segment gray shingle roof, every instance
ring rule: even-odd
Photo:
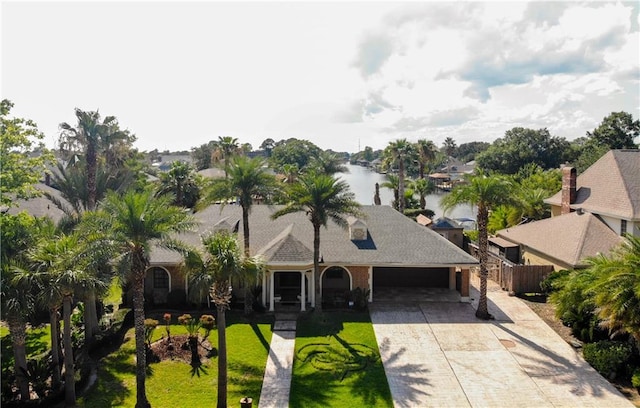
[[[613,216],[617,218],[640,221],[640,150],[624,149],[626,150],[612,150],[608,152],[581,174],[577,178],[576,186],[577,192],[576,201],[570,207],[574,209],[581,208],[592,213]],[[546,203],[557,206],[561,206],[561,192],[545,200]]]
[[[566,214],[525,224],[498,231],[496,235],[509,241],[523,245],[554,258],[560,261],[573,266],[584,266],[584,259],[601,253],[606,254],[623,239],[618,235],[596,216],[590,213],[573,212]]]
[[[16,200],[16,206],[9,208],[8,213],[11,214],[16,214],[22,211],[25,211],[31,215],[37,217],[49,217],[56,223],[64,216],[64,212],[61,210],[43,194],[38,197],[34,197],[27,200]],[[50,194],[58,199],[62,204],[68,206],[69,210],[72,206],[62,197],[59,191],[42,183],[35,184],[36,189],[44,193]]]
[[[275,238],[269,243],[258,251],[257,255],[261,257],[268,263],[310,264],[313,263],[313,250],[310,249],[292,235],[293,224],[284,230]]]
[[[477,260],[435,232],[421,226],[388,206],[363,206],[362,210],[368,230],[368,239],[364,241],[354,241],[350,240],[348,231],[329,221],[326,228],[321,228],[321,254],[325,263],[331,263],[347,265],[410,266],[448,266],[477,264]],[[304,253],[313,247],[313,229],[310,222],[304,213],[289,214],[272,221],[271,216],[279,207],[263,205],[253,205],[250,216],[250,251],[253,255],[260,253],[282,260],[292,247],[297,247]],[[201,231],[225,217],[230,225],[241,218],[241,208],[236,205],[226,205],[221,211],[219,206],[213,205],[195,215],[201,223]],[[180,238],[193,245],[199,245],[199,236],[197,232],[183,234]],[[159,263],[159,257],[166,259],[160,251],[153,251],[152,263]],[[277,251],[268,251],[275,248],[274,239],[279,237],[280,245]],[[305,254],[294,258],[298,261],[309,258]],[[242,231],[241,227],[237,237],[242,243]]]

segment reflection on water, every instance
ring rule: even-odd
[[[375,185],[376,182],[382,185],[386,180],[385,175],[377,173],[361,166],[347,164],[350,173],[341,173],[336,176],[346,181],[349,185],[351,190],[355,195],[356,201],[364,205],[371,205],[374,203]],[[425,197],[426,203],[426,208],[433,210],[436,218],[440,217],[444,214],[439,204],[442,197],[449,193],[443,192],[439,192]],[[475,219],[475,210],[466,204],[453,209],[446,214],[450,218],[468,218]],[[390,205],[393,200],[393,193],[391,189],[380,187],[381,204],[386,205]]]

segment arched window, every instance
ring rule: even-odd
[[[169,276],[168,272],[164,269],[159,267],[154,267],[151,271],[152,275],[153,289],[169,289],[170,285]]]

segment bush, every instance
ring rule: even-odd
[[[478,230],[464,230],[463,233],[471,242],[478,242],[478,238],[479,232]]]
[[[583,354],[586,361],[596,369],[599,373],[608,378],[613,378],[624,370],[627,362],[631,356],[632,352],[632,348],[628,343],[622,342],[610,341],[609,340],[585,344],[583,348]]]
[[[364,290],[358,287],[348,292],[347,297],[349,302],[353,302],[353,307],[357,310],[362,311],[366,309],[368,305],[368,299],[370,291],[369,289]]]
[[[410,209],[405,209],[404,211],[404,215],[411,218],[415,220],[418,215],[423,215],[427,217],[432,218],[435,216],[435,212],[433,210],[427,209],[422,209],[418,208],[416,209],[412,208]]]
[[[560,290],[563,286],[567,276],[572,272],[568,270],[561,270],[559,271],[555,271],[551,273],[540,283],[540,287],[543,294],[548,294],[555,291]]]
[[[640,390],[640,368],[636,368],[634,372],[633,373],[631,380],[633,386]]]

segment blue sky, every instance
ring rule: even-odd
[[[624,110],[640,117],[640,39],[638,2],[346,2],[115,2],[1,2],[2,39],[1,94],[15,103],[14,115],[35,119],[51,147],[56,142],[59,122],[74,122],[74,107],[117,116],[122,126],[136,134],[139,149],[186,150],[222,136],[232,136],[257,148],[266,137],[276,140],[292,137],[311,140],[322,148],[353,152],[367,145],[382,149],[390,140],[427,138],[439,145],[448,136],[460,143],[483,140],[491,142],[515,126],[549,129],[551,133],[571,140],[594,128],[609,112]]]

